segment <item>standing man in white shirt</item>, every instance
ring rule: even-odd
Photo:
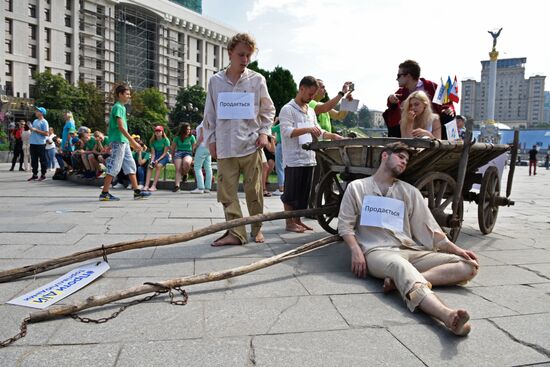
[[[281,110],[279,115],[285,173],[284,193],[281,197],[285,211],[306,209],[311,188],[314,167],[316,166],[315,152],[304,150],[301,145],[312,141],[313,137],[331,140],[338,140],[343,139],[340,135],[323,130],[318,123],[314,109],[308,105],[317,92],[318,82],[313,76],[306,76],[299,82],[299,89],[296,97],[285,105]],[[300,218],[288,218],[286,222],[286,230],[301,233],[312,228],[303,223]]]
[[[266,80],[262,75],[247,68],[252,56],[256,50],[256,42],[249,34],[239,33],[230,39],[227,47],[231,66],[215,74],[209,81],[204,114],[204,129],[205,139],[212,157],[218,161],[218,179],[217,200],[223,205],[226,221],[243,217],[238,198],[239,177],[242,172],[247,205],[250,216],[263,213],[263,192],[261,183],[262,169],[260,152],[267,143],[267,139],[275,114],[275,107],[267,89]],[[244,225],[228,231],[220,238],[213,242],[211,246],[242,245],[249,241]],[[261,231],[261,223],[252,224],[251,236],[256,243],[264,243],[264,237]]]

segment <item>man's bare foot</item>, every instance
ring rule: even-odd
[[[467,311],[462,309],[453,310],[449,316],[447,320],[446,325],[455,335],[461,336],[465,336],[471,331],[471,327],[469,323],[468,324],[469,319],[469,315]]]
[[[234,235],[229,232],[226,233],[226,234],[214,241],[210,246],[217,247],[231,245],[242,245],[241,241]]]
[[[303,233],[305,232],[305,228],[302,227],[302,226],[295,224],[289,224],[291,225],[287,225],[285,229],[290,232]]]
[[[264,243],[265,241],[265,239],[263,234],[260,230],[254,237],[254,242],[257,243]]]
[[[313,228],[307,225],[300,221],[299,220],[296,224],[302,227],[306,230],[313,230]]]
[[[388,277],[384,279],[383,289],[383,293],[389,293],[392,291],[396,289],[396,287],[394,281],[390,278]]]

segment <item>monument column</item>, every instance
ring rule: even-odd
[[[497,67],[498,52],[494,47],[489,54],[490,58],[489,71],[488,92],[487,107],[487,118],[486,123],[490,124],[495,123],[495,109],[496,89]]]

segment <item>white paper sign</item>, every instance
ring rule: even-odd
[[[405,209],[404,202],[400,200],[378,196],[365,196],[363,202],[360,221],[360,225],[365,226],[371,226],[389,229],[396,232],[403,232],[404,214]]]
[[[306,133],[298,136],[298,141],[300,146],[304,144],[310,143],[313,141],[310,133]],[[297,128],[307,128],[312,126],[311,124],[307,123],[298,123],[297,126]]]
[[[458,128],[456,123],[456,119],[453,119],[453,120],[445,124],[445,126],[447,134],[447,140],[459,140],[460,138]]]
[[[71,271],[59,278],[41,287],[7,302],[7,303],[17,305],[41,309],[45,308],[76,292],[96,279],[104,273],[110,268],[107,262],[102,261],[88,264]]]
[[[255,93],[222,92],[218,94],[217,105],[217,119],[255,119],[254,94]]]
[[[340,110],[343,111],[355,112],[358,110],[359,100],[355,99],[354,99],[350,101],[346,99],[342,99],[341,102],[340,106]]]

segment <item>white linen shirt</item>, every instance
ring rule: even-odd
[[[260,134],[270,135],[270,130],[275,114],[275,107],[268,91],[265,78],[261,74],[246,68],[235,85],[226,76],[226,70],[222,70],[211,77],[209,81],[204,113],[204,137],[206,144],[216,143],[217,157],[221,158],[242,157],[251,154],[257,150],[255,143]],[[256,118],[252,119],[217,119],[217,107],[218,94],[223,92],[246,93],[254,93],[254,106]]]
[[[291,167],[316,166],[315,151],[304,150],[299,143],[299,136],[291,137],[292,131],[304,123],[308,126],[316,126],[321,130],[324,137],[325,131],[318,125],[316,115],[313,109],[306,104],[307,112],[304,112],[298,104],[293,99],[281,109],[279,116],[284,167]]]
[[[383,196],[372,176],[366,178],[355,180],[349,183],[344,194],[341,204],[338,219],[338,233],[342,236],[350,234],[355,236],[364,253],[367,253],[378,248],[395,248],[406,247],[419,250],[431,250],[436,251],[442,244],[450,242],[447,238],[434,218],[419,190],[413,186],[401,180],[396,180],[386,193],[385,197],[391,198],[403,201],[405,205],[404,228],[402,232],[397,232],[387,229],[360,225],[360,217],[362,208],[363,198],[367,195]],[[442,234],[443,240],[436,242],[434,235],[435,231]]]

